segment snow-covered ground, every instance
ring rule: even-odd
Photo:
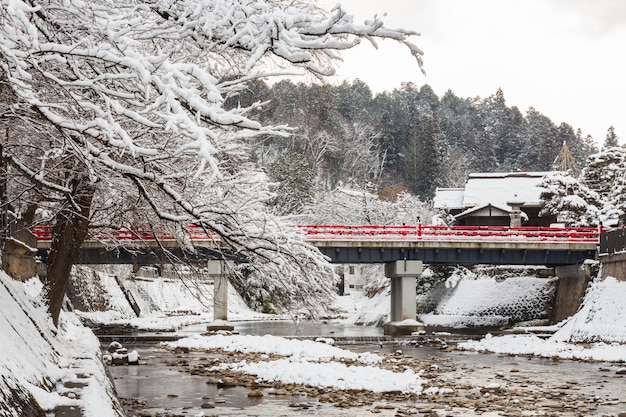
[[[0,392],[0,416],[21,417],[28,414],[24,409],[30,402],[30,397],[34,398],[44,412],[53,412],[57,406],[81,408],[85,417],[116,417],[124,415],[114,396],[112,384],[107,377],[101,358],[99,341],[90,330],[84,327],[73,313],[61,313],[59,327],[55,329],[45,307],[39,300],[40,283],[37,278],[25,283],[15,281],[0,270],[0,353]]]
[[[255,375],[266,381],[302,384],[309,386],[334,388],[344,390],[366,390],[376,392],[400,391],[407,393],[421,393],[424,380],[411,369],[406,369],[402,372],[393,372],[376,366],[383,359],[379,355],[366,352],[358,355],[350,351],[329,345],[327,338],[322,341],[298,340],[290,340],[269,335],[261,336],[220,335],[210,336],[199,335],[166,344],[172,347],[185,347],[197,349],[219,349],[227,351],[280,355],[281,359],[257,362],[248,362],[244,361],[234,364],[219,365],[218,367],[227,367],[234,370]],[[351,361],[349,365],[344,362]]]
[[[532,334],[518,334],[495,337],[488,335],[480,341],[462,343],[458,346],[463,349],[502,353],[533,355],[545,357],[558,357],[566,359],[594,360],[620,362],[626,361],[626,308],[624,301],[626,297],[626,282],[617,280],[613,276],[592,283],[578,312],[573,316],[554,327],[555,332],[552,336],[546,339],[538,337]],[[528,328],[528,333],[538,329]],[[524,331],[524,328],[519,328],[515,331]]]

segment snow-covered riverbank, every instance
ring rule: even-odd
[[[58,330],[54,328],[40,299],[41,284],[35,279],[21,284],[0,273],[0,299],[2,306],[0,317],[1,350],[0,373],[3,397],[0,407],[4,417],[38,415],[27,408],[37,404],[41,409],[50,411],[60,407],[81,408],[83,416],[114,417],[122,415],[101,359],[99,342],[87,328],[83,327],[74,313],[63,312]],[[463,343],[459,347],[472,350],[585,360],[612,361],[618,365],[626,360],[626,318],[623,302],[626,297],[626,283],[610,278],[593,283],[579,312],[568,320],[550,329],[552,336],[540,338],[534,335],[535,328],[516,328],[516,332],[528,332],[495,337],[488,336],[479,341]],[[254,374],[259,378],[276,379],[284,378],[296,384],[338,387],[344,385],[353,389],[371,389],[358,384],[366,380],[389,381],[383,389],[404,390],[420,393],[423,382],[419,374],[400,370],[394,375],[378,367],[373,354],[365,363],[359,358],[349,358],[359,369],[346,367],[345,359],[337,360],[326,357],[313,359],[292,352],[288,359],[252,362],[237,365],[237,370]],[[162,281],[160,296],[173,312],[180,307],[181,314],[163,314],[155,308],[149,317],[134,319],[114,309],[104,313],[80,313],[83,318],[97,319],[104,323],[117,321],[150,328],[175,327],[195,322],[210,320],[210,307],[205,303],[198,304],[187,314],[182,314],[182,306],[192,306],[179,283]],[[206,347],[221,340],[220,350],[234,345],[240,350],[253,345],[263,355],[284,354],[285,349],[292,349],[296,342],[285,338],[244,336],[212,338],[196,336],[179,342],[179,346]],[[389,304],[383,292],[375,301],[361,295],[341,298],[341,307],[345,312],[344,322],[351,322],[366,309],[379,315]],[[251,311],[233,294],[231,305],[233,316],[243,319],[264,318],[259,314]],[[298,347],[295,351],[314,354],[332,347],[318,343],[318,349]],[[353,382],[346,380],[353,370]],[[135,289],[148,284],[139,282]],[[153,291],[144,287],[146,293]]]
[[[100,343],[91,331],[83,326],[74,314],[65,312],[61,314],[59,328],[54,327],[45,307],[39,300],[40,283],[36,280],[31,280],[25,284],[14,280],[0,270],[0,363],[0,388],[2,395],[0,399],[0,414],[4,417],[21,417],[46,415],[60,410],[81,409],[83,417],[123,417],[123,412],[115,397],[112,383],[108,378],[101,358]]]

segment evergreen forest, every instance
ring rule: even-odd
[[[426,201],[431,200],[437,187],[461,187],[471,172],[548,171],[565,141],[578,165],[583,168],[586,157],[598,151],[595,140],[566,123],[558,125],[534,108],[529,108],[525,114],[516,107],[508,107],[502,89],[485,98],[461,98],[449,90],[440,99],[428,84],[421,87],[406,82],[399,89],[374,95],[366,83],[358,80],[337,85],[297,83],[284,80],[270,86],[260,81],[250,82],[245,90],[228,98],[228,108],[245,107],[258,103],[253,116],[266,124],[287,125],[293,128],[292,137],[267,137],[261,146],[252,147],[252,160],[267,169],[275,181],[284,181],[288,175],[291,181],[315,184],[318,190],[333,190],[337,185],[353,183],[376,192],[384,199],[384,194],[408,191]]]

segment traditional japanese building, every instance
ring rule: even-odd
[[[542,179],[547,172],[516,172],[514,173],[478,173],[470,174],[464,188],[437,188],[434,200],[434,208],[438,210],[444,210],[454,217],[457,225],[466,226],[486,225],[491,226],[510,226],[512,219],[520,209],[521,226],[549,226],[557,220],[552,216],[539,216],[543,203],[540,196],[543,190],[540,186]]]

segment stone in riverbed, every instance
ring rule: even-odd
[[[212,377],[207,380],[206,384],[212,385],[216,385],[221,382],[220,381],[220,380],[221,379]]]
[[[259,398],[263,397],[263,394],[261,390],[256,389],[250,391],[247,396],[250,398]]]
[[[111,342],[107,350],[110,353],[116,352],[118,350],[122,348],[122,346],[119,342],[115,341]]]
[[[220,388],[234,387],[237,386],[237,381],[233,378],[227,377],[225,377],[217,381],[217,387]]]
[[[127,365],[128,363],[128,355],[126,354],[121,354],[116,352],[111,355],[112,359],[112,365]]]

